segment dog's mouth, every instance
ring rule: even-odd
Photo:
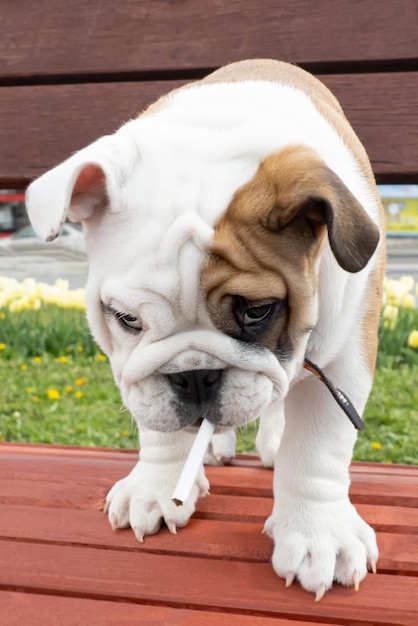
[[[197,432],[199,429],[203,421],[204,417],[202,416],[193,422],[187,425],[186,424],[185,430],[187,430],[193,432]]]

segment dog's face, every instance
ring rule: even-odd
[[[221,427],[238,426],[257,418],[272,401],[283,398],[303,363],[307,342],[319,316],[318,286],[321,258],[353,273],[363,268],[377,246],[378,232],[359,203],[313,149],[295,144],[262,154],[258,150],[243,159],[240,151],[236,156],[212,152],[207,155],[199,142],[182,137],[180,153],[173,152],[171,137],[161,144],[161,131],[153,141],[153,119],[140,134],[132,122],[112,137],[101,139],[34,183],[28,191],[28,210],[35,227],[46,239],[55,237],[66,214],[84,222],[89,260],[87,303],[89,323],[96,340],[109,357],[124,403],[140,425],[165,432],[198,425],[204,416]],[[53,202],[58,208],[52,218],[45,210]]]

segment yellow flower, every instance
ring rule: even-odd
[[[408,346],[414,348],[418,348],[418,330],[412,330],[408,338]]]
[[[54,359],[54,362],[59,363],[67,363],[68,359],[66,356],[61,356]]]
[[[37,396],[32,396],[32,400],[35,402],[40,402],[40,398]]]
[[[101,354],[97,354],[96,359],[99,361],[106,361],[106,356],[100,353]]]
[[[6,319],[6,314],[3,312],[1,312],[0,315],[0,319],[2,320]]]
[[[85,385],[87,381],[86,378],[79,378],[75,380],[75,385],[80,386]]]
[[[69,280],[57,279],[54,284],[54,285],[58,290],[67,291],[68,291],[69,287]]]
[[[0,307],[8,307],[11,312],[16,313],[25,309],[32,310],[38,310],[44,304],[52,304],[65,308],[73,308],[85,311],[85,294],[84,289],[80,289],[70,290],[68,281],[58,279],[53,286],[41,282],[37,283],[34,278],[27,278],[20,283],[14,279],[5,278],[0,276]],[[0,318],[5,319],[5,315],[2,311]]]
[[[81,398],[83,396],[83,392],[79,391],[77,391],[74,393],[74,397],[77,398]]]
[[[78,352],[82,352],[83,350],[83,346],[79,345],[78,345],[76,349],[77,349]]]
[[[27,366],[26,364],[22,364],[20,367],[21,370],[23,371],[27,370]]]
[[[380,450],[382,447],[381,443],[377,442],[372,442],[371,445],[372,448],[376,450]]]
[[[121,432],[122,436],[127,437],[129,433],[127,430],[125,430]]]
[[[42,358],[38,356],[34,356],[36,357],[33,357],[33,362],[36,363],[41,363],[42,359]]]
[[[414,279],[410,276],[402,276],[399,280],[391,279],[386,279],[384,282],[384,287],[386,295],[386,301],[390,304],[396,306],[403,306],[405,300],[412,290],[414,285]]]
[[[405,275],[400,277],[399,282],[404,286],[407,291],[407,292],[411,292],[414,286],[414,281],[413,277],[409,275],[407,276],[406,277]]]
[[[47,395],[48,399],[53,400],[59,400],[60,398],[60,394],[58,390],[51,388],[50,387],[47,391]]]
[[[67,385],[64,390],[67,394],[72,392],[73,391],[73,387],[69,385]]]
[[[390,304],[387,304],[382,311],[382,315],[384,319],[384,326],[389,328],[393,330],[396,326],[398,315],[398,307]]]
[[[6,348],[7,347],[5,343],[0,343],[0,350],[5,350]]]
[[[27,393],[31,393],[33,392],[33,388],[31,387],[27,387],[26,390]]]
[[[13,300],[9,305],[9,311],[12,313],[20,312],[21,311],[23,307],[20,301],[18,300]]]
[[[414,308],[415,306],[415,297],[411,294],[409,293],[405,295],[402,301],[402,306],[405,308]]]

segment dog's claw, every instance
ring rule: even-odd
[[[374,559],[370,559],[368,564],[370,569],[373,574],[377,574],[377,564],[375,560]]]
[[[327,589],[325,584],[323,584],[317,589],[316,593],[315,602],[317,602],[321,601],[325,594]]]
[[[262,532],[262,534],[266,534],[271,538],[273,538],[273,526],[270,520],[270,519],[271,518],[267,519],[264,525]]]
[[[118,526],[118,519],[115,513],[112,513],[109,518],[109,522],[111,527],[113,531],[117,530]]]
[[[171,520],[170,520],[166,522],[166,524],[170,533],[174,535],[177,535],[177,530],[175,522]]]
[[[136,538],[139,543],[143,544],[144,542],[144,536],[143,532],[142,532],[138,529],[134,529],[134,533]]]
[[[357,593],[359,591],[360,587],[360,576],[358,571],[355,571],[353,575],[353,583],[354,589]]]
[[[295,574],[293,573],[288,573],[286,577],[286,581],[285,584],[286,588],[289,588],[293,583],[295,579]]]
[[[103,509],[102,509],[104,514],[107,514],[109,507],[109,505],[110,503],[106,501],[104,504]]]

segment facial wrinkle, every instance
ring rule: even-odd
[[[174,268],[177,274],[177,281],[178,288],[173,305],[184,319],[193,323],[197,322],[200,299],[199,297],[200,273],[202,263],[209,242],[213,236],[213,229],[201,218],[197,214],[187,213],[177,218],[163,238],[161,246],[166,264],[170,267]]]

